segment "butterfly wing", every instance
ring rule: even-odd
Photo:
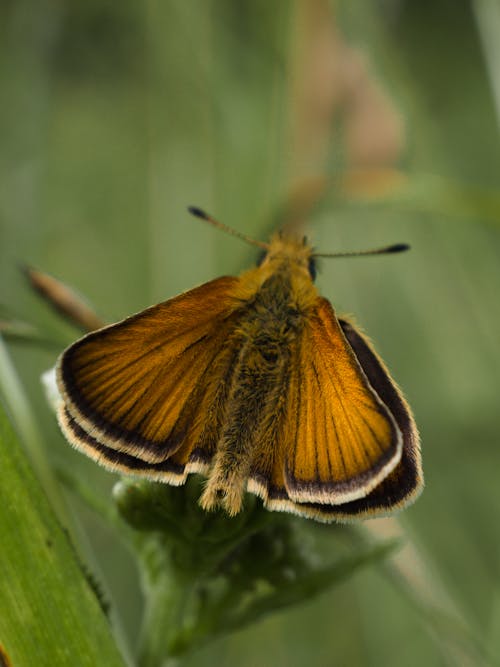
[[[382,361],[375,352],[367,339],[347,320],[339,318],[339,323],[370,384],[384,403],[390,410],[398,425],[403,437],[403,449],[400,461],[393,471],[365,496],[349,502],[337,505],[316,503],[292,504],[286,497],[283,486],[277,486],[270,492],[268,504],[269,509],[280,508],[322,521],[346,521],[373,518],[386,515],[407,506],[416,500],[423,489],[424,484],[418,431],[409,407],[400,391],[391,378]]]
[[[403,437],[403,449],[400,462],[392,472],[368,495],[352,502],[335,507],[320,507],[312,508],[323,516],[330,516],[337,519],[364,518],[387,514],[392,511],[402,508],[415,501],[423,489],[424,484],[418,431],[410,409],[401,392],[391,378],[382,361],[375,352],[367,339],[348,320],[340,319],[339,323],[370,384],[384,403],[390,410],[398,425]]]
[[[64,405],[60,409],[58,417],[61,427],[70,443],[77,449],[83,452],[110,471],[141,476],[154,481],[167,482],[173,485],[180,485],[184,483],[189,473],[198,473],[207,474],[210,468],[210,464],[214,451],[210,446],[204,447],[193,447],[192,442],[185,441],[183,445],[169,457],[157,463],[150,463],[142,459],[104,445],[81,428],[71,415]]]
[[[163,470],[166,481],[181,483],[185,477],[187,463],[197,461],[202,468],[213,454],[223,414],[223,408],[238,350],[236,325],[239,319],[241,302],[236,297],[239,278],[224,277],[210,282],[163,303],[152,307],[119,323],[88,334],[65,351],[59,361],[57,370],[58,382],[63,401],[59,414],[59,421],[65,434],[73,445],[113,469],[132,469],[160,479]]]
[[[402,433],[391,412],[372,387],[346,338],[330,304],[326,299],[318,298],[316,306],[310,316],[306,318],[297,356],[298,362],[293,367],[289,391],[289,404],[290,408],[288,440],[285,458],[285,484],[289,497],[297,503],[312,502],[334,504],[346,503],[366,496],[395,468],[401,458],[402,448]]]
[[[317,371],[310,373],[296,371],[309,368],[305,358],[297,351],[298,362],[289,378],[287,388],[287,414],[283,422],[285,427],[277,431],[277,443],[271,456],[262,452],[247,488],[261,497],[270,510],[285,511],[322,521],[346,521],[385,515],[414,501],[423,488],[423,481],[418,432],[409,407],[382,362],[366,339],[351,323],[344,319],[336,320],[330,304],[321,298],[311,325],[317,335],[307,330],[301,346],[302,354],[313,355],[309,362]],[[379,478],[385,461],[392,461],[393,469],[377,482],[370,481]],[[285,426],[294,414],[296,418],[296,436]],[[340,440],[350,422],[352,435],[345,440]],[[327,382],[337,385],[333,401]],[[358,497],[347,501],[351,484]],[[351,477],[346,476],[345,462],[350,462]],[[351,406],[346,415],[340,401]],[[346,447],[356,449],[356,455],[345,451]],[[334,338],[334,351],[326,344]],[[390,434],[386,440],[381,439],[384,432]],[[374,451],[375,456],[369,457],[366,452]],[[403,445],[398,456],[400,437]],[[343,381],[337,378],[341,372]],[[366,432],[366,420],[370,426]],[[364,420],[358,415],[363,412]]]

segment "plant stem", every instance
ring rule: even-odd
[[[189,614],[189,605],[193,592],[193,574],[183,576],[183,573],[173,566],[169,549],[160,535],[156,533],[143,540],[141,552],[143,563],[142,571],[145,606],[141,631],[138,662],[139,667],[174,667],[179,664],[178,654],[185,652],[189,644],[189,632],[186,632],[186,624]]]

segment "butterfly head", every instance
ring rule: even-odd
[[[309,244],[306,237],[300,238],[288,235],[280,231],[273,235],[266,249],[262,254],[258,262],[258,266],[267,269],[271,272],[278,271],[285,267],[305,276],[314,281],[316,274],[316,265],[312,247]]]

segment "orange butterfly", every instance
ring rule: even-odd
[[[253,241],[213,220],[198,208],[190,212],[265,249],[261,264],[237,277],[221,277],[121,321],[86,335],[63,352],[57,364],[58,385],[63,399],[59,411],[59,424],[70,443],[109,469],[134,474],[175,485],[183,485],[189,473],[201,473],[208,478],[199,503],[208,511],[220,505],[232,516],[241,511],[245,490],[258,495],[269,510],[287,511],[322,521],[375,517],[407,505],[415,499],[423,487],[418,433],[409,407],[369,342],[347,319],[337,318],[331,304],[319,295],[313,283],[315,254],[307,242],[276,234],[268,244]],[[408,246],[393,246],[368,253],[396,252]]]

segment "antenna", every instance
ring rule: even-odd
[[[211,224],[215,227],[244,241],[250,244],[266,250],[269,250],[269,245],[263,242],[258,241],[220,222],[213,218],[201,209],[197,207],[191,206],[187,209],[192,215],[201,219]]]
[[[346,252],[325,254],[323,253],[314,253],[312,257],[333,258],[353,257],[362,256],[389,254],[403,252],[409,250],[410,246],[408,244],[401,243],[395,244],[376,249],[371,249],[363,251]]]

